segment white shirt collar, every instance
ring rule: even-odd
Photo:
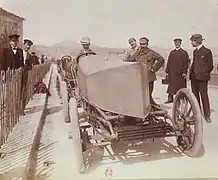
[[[175,50],[180,50],[181,48],[180,46],[179,48],[175,48]]]
[[[200,45],[196,47],[196,50],[199,50],[203,45],[204,44],[200,44]]]
[[[18,47],[12,47],[11,45],[11,48],[14,54],[16,54],[17,50]]]

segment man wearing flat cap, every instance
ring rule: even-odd
[[[27,101],[27,90],[28,86],[27,88],[28,80],[28,70],[29,72],[32,68],[32,57],[30,53],[29,52],[30,49],[33,44],[33,42],[32,41],[28,39],[24,39],[23,48],[24,65],[24,67],[22,72],[22,76],[21,93],[21,99],[22,105],[21,103],[22,108],[21,106],[22,111],[22,115],[24,115],[25,105],[26,107]]]
[[[96,53],[90,49],[91,41],[90,43],[90,38],[88,37],[83,37],[80,42],[82,46],[83,49],[78,53],[80,54],[78,54],[76,59],[80,56],[88,56],[89,53],[97,55],[96,54]]]
[[[144,37],[143,37],[139,39],[140,48],[139,46],[139,48],[132,56],[128,58],[128,61],[133,62],[139,62],[147,64],[148,72],[149,91],[150,101],[151,105],[158,106],[159,106],[154,100],[152,95],[154,87],[154,83],[157,79],[156,75],[155,73],[163,66],[164,62],[164,58],[159,54],[153,50],[151,50],[148,46],[149,41],[148,38]]]
[[[187,87],[187,83],[186,79],[188,70],[189,62],[190,62],[188,52],[181,48],[182,39],[178,38],[177,37],[174,41],[175,49],[171,51],[168,57],[167,65],[166,70],[167,77],[168,81],[168,87],[167,91],[168,95],[168,100],[164,103],[172,103],[174,95],[181,89]]]
[[[138,47],[137,42],[135,38],[129,38],[128,42],[131,48],[130,49],[130,50],[125,52],[123,59],[124,61],[128,61],[128,57],[129,59],[131,55],[132,56],[139,48],[139,45]]]
[[[193,62],[190,71],[191,88],[193,93],[196,97],[199,103],[200,107],[201,107],[200,99],[201,99],[203,107],[204,116],[206,121],[211,124],[211,120],[210,115],[211,115],[209,99],[208,94],[208,82],[210,79],[210,74],[213,69],[213,58],[211,50],[205,47],[202,43],[204,39],[203,38],[201,34],[193,34],[190,39],[192,46],[196,48],[193,53]]]
[[[79,54],[85,54],[90,52],[94,52],[90,49],[91,41],[90,43],[90,38],[88,37],[83,37],[80,42],[81,42],[82,48],[83,48],[80,52]]]
[[[19,37],[21,37],[17,34],[13,34],[8,37],[10,41],[10,46],[7,48],[3,49],[2,57],[0,61],[1,65],[1,70],[7,71],[5,70],[9,69],[18,69],[24,66],[24,60],[23,53],[22,49],[18,47],[19,41]]]
[[[32,41],[28,39],[24,39],[23,48],[24,63],[24,64],[28,70],[31,70],[32,68],[32,57],[30,53],[29,52],[30,49],[33,44],[33,43]]]

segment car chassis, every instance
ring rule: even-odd
[[[75,87],[72,91],[74,96],[69,101],[69,114],[73,129],[73,140],[75,144],[76,156],[77,156],[79,172],[82,173],[86,171],[84,156],[85,151],[94,146],[98,146],[103,147],[109,145],[118,143],[143,141],[147,139],[150,139],[170,137],[174,136],[179,148],[183,154],[192,157],[197,156],[201,150],[202,144],[203,128],[201,110],[195,97],[191,91],[185,88],[178,91],[176,95],[173,103],[172,116],[169,115],[168,111],[160,107],[151,105],[149,112],[144,118],[130,117],[122,114],[118,114],[108,111],[106,111],[96,105],[80,94],[79,85],[77,77],[77,68],[72,68],[73,79]],[[82,54],[76,58],[77,63],[81,57],[88,55],[86,54]],[[194,130],[191,129],[193,125]]]

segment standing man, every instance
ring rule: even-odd
[[[24,66],[27,70],[31,70],[32,68],[32,62],[33,64],[32,60],[32,57],[30,53],[29,52],[30,49],[33,44],[33,43],[32,41],[28,39],[24,39],[23,50],[24,62]]]
[[[32,64],[33,66],[38,65],[40,64],[39,59],[39,57],[37,57],[35,52],[32,52]]]
[[[193,53],[193,62],[191,66],[190,72],[191,88],[198,101],[200,106],[201,106],[200,100],[200,96],[201,98],[205,120],[209,123],[211,123],[210,113],[211,115],[208,93],[208,82],[210,79],[210,74],[213,69],[213,58],[211,50],[205,47],[202,43],[204,39],[203,39],[202,35],[198,34],[193,34],[190,39],[192,46],[196,48]]]
[[[24,66],[24,60],[23,51],[22,49],[18,47],[19,41],[19,37],[21,37],[17,34],[11,34],[9,37],[10,42],[10,46],[7,48],[3,49],[2,57],[0,61],[1,61],[1,70],[5,71],[5,73],[8,69],[13,70],[21,68],[25,67]],[[21,88],[19,93],[20,93],[19,101],[20,103],[16,104],[17,106],[18,104],[17,109],[19,112],[19,114],[21,109],[22,111],[22,106],[20,109],[21,102],[22,100],[22,87]],[[6,81],[5,76],[4,77],[3,81]],[[22,83],[21,85],[22,86]]]
[[[129,51],[125,52],[123,60],[126,61],[128,61],[128,57],[129,59],[131,55],[132,56],[139,48],[139,46],[138,46],[135,38],[129,38],[128,42],[131,47],[131,49]]]
[[[24,111],[25,109],[25,105],[26,107],[27,102],[28,86],[27,88],[28,80],[28,70],[29,72],[32,68],[32,57],[30,53],[29,52],[30,49],[33,44],[33,42],[32,41],[28,39],[24,39],[23,48],[24,65],[23,71],[22,72],[22,76],[21,93],[22,111],[22,115],[25,115]]]
[[[173,101],[173,97],[180,89],[185,88],[187,87],[187,83],[186,79],[188,70],[189,62],[189,57],[187,51],[183,50],[181,47],[182,39],[178,38],[177,37],[174,41],[175,49],[170,52],[167,63],[166,71],[169,83],[167,91],[168,95],[168,99],[166,103],[172,103]]]
[[[1,61],[1,70],[7,71],[5,70],[9,69],[18,69],[24,66],[24,62],[23,51],[22,49],[18,47],[19,41],[19,37],[21,37],[17,34],[13,34],[9,36],[10,44],[11,45],[7,48],[3,49],[3,52],[2,57],[0,61]]]
[[[135,61],[147,64],[148,70],[148,75],[149,89],[150,103],[153,105],[158,106],[154,100],[152,95],[154,87],[154,82],[157,80],[156,75],[155,73],[163,66],[164,62],[164,58],[159,54],[153,50],[151,50],[148,46],[149,41],[148,38],[144,37],[143,37],[139,39],[140,48],[130,57],[129,56],[128,61],[134,62]]]
[[[44,64],[45,61],[44,56],[43,54],[41,57],[41,64]]]

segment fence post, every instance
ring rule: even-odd
[[[68,98],[67,85],[65,81],[61,81],[61,93],[62,101],[63,109],[64,121],[67,123],[71,122],[70,121],[69,117],[69,113]]]
[[[12,70],[8,69],[5,73],[5,71],[1,71],[0,74],[0,148],[6,140],[8,136],[12,130],[19,120],[19,116],[21,115],[21,111],[22,107],[21,90],[22,69],[20,68],[21,69]],[[27,98],[25,102],[25,106],[33,96],[34,92],[34,85],[38,82],[43,79],[43,78],[49,70],[51,66],[51,62],[47,62],[42,65],[34,66],[28,73],[27,87],[26,92]]]

